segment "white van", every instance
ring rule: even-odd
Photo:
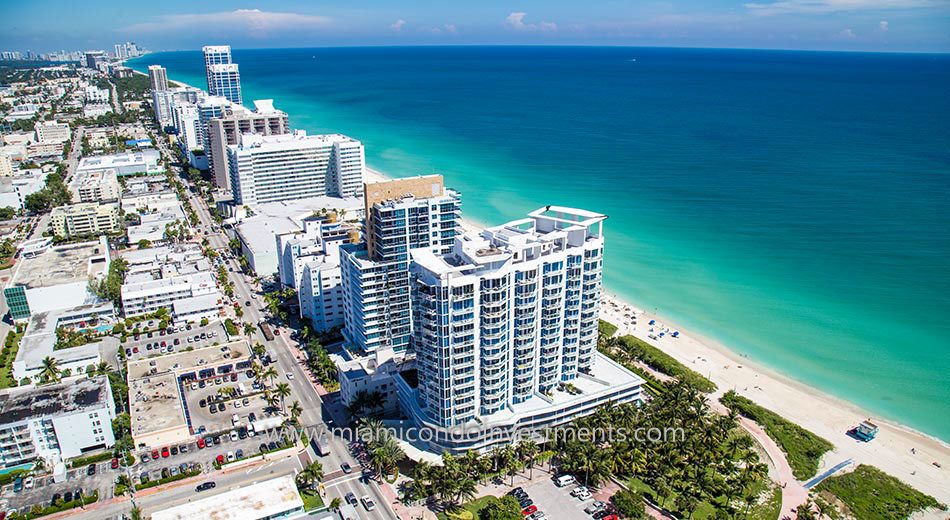
[[[571,475],[561,475],[556,477],[555,482],[558,487],[564,487],[570,485],[576,484],[576,479]]]

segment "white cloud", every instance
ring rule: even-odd
[[[827,13],[866,10],[891,10],[917,8],[947,5],[947,0],[780,0],[769,2],[757,2],[745,3],[744,6],[752,12],[761,15],[794,14],[799,13]]]
[[[393,31],[400,32],[403,27],[404,26],[405,26],[407,22],[403,19],[400,19],[390,25],[390,27]]]
[[[447,33],[456,34],[458,33],[458,30],[455,24],[447,24],[443,25],[444,29]]]
[[[527,13],[523,12],[511,12],[504,22],[510,28],[517,31],[531,32],[535,31],[546,32],[552,32],[557,30],[557,24],[553,22],[543,22],[526,24],[524,21]]]
[[[240,9],[232,11],[209,13],[163,15],[155,21],[135,24],[125,27],[123,31],[133,33],[147,33],[151,32],[166,33],[173,31],[200,30],[206,32],[225,30],[231,33],[245,33],[253,37],[266,37],[273,33],[291,30],[318,29],[328,26],[331,21],[330,17],[284,12],[270,12],[257,9]]]
[[[839,33],[840,38],[841,37],[847,39],[852,39],[856,37],[856,35],[852,29],[848,28],[843,30]]]
[[[889,29],[889,23],[887,20],[883,20],[879,22],[879,27],[882,32],[887,32]]]

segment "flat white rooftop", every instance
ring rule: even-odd
[[[151,516],[152,520],[186,520],[199,519],[222,520],[256,520],[284,515],[293,511],[303,515],[303,502],[297,490],[293,477],[288,475],[265,481],[153,513]],[[292,512],[283,518],[292,518],[299,515]]]

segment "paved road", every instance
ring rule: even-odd
[[[275,367],[279,374],[279,381],[288,383],[292,391],[292,395],[287,402],[299,401],[303,409],[299,422],[312,430],[327,427],[321,398],[309,381],[305,368],[301,367],[294,355],[296,344],[286,333],[275,336],[274,341],[267,341],[257,329],[250,340],[265,345],[275,362]],[[225,259],[226,264],[234,270],[229,275],[234,284],[234,298],[244,309],[243,321],[256,324],[271,317],[263,312],[262,293],[252,286],[252,281],[241,273],[239,262],[233,259]],[[329,499],[335,496],[341,497],[350,490],[358,496],[370,495],[377,504],[376,510],[368,513],[363,511],[364,518],[392,519],[396,517],[375,481],[366,484],[356,479],[345,480],[341,485],[328,488]],[[317,457],[310,451],[312,457],[320,461],[326,475],[330,476],[339,471],[342,463],[347,462],[354,470],[354,474],[359,473],[360,465],[350,452],[346,442],[338,437],[330,437],[330,454],[325,457]],[[205,234],[213,250],[226,251],[228,238],[222,234],[212,218],[208,207],[204,199],[188,191],[188,199],[196,211],[200,226],[214,231]],[[160,148],[171,158],[171,153],[164,143],[160,141]],[[244,301],[252,301],[252,306],[244,306]],[[286,378],[288,373],[293,375],[293,379]]]

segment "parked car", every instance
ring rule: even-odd
[[[13,491],[14,493],[18,493],[22,491],[23,489],[23,478],[19,477],[15,477],[14,479],[13,486]]]
[[[216,458],[217,463],[219,464],[223,464],[225,460],[224,455],[218,455]]]
[[[180,445],[179,448],[179,452],[182,453],[186,453],[188,452],[188,448],[187,445]]]
[[[28,476],[23,482],[23,485],[24,489],[29,490],[33,488],[34,486],[34,479],[32,476]]]
[[[228,462],[232,462],[236,460],[236,457],[234,452],[230,451],[227,454],[227,458]]]
[[[274,441],[270,441],[268,444],[268,449],[272,451],[277,449],[278,446],[276,442]]]
[[[241,459],[244,457],[244,453],[242,449],[237,449],[235,453],[237,459]]]
[[[173,446],[170,448],[170,452],[172,456],[176,455],[178,454],[178,450],[177,446]]]
[[[71,491],[66,491],[63,496],[63,501],[67,503],[72,501],[73,499],[73,492]]]
[[[197,441],[197,445],[198,449],[203,449],[205,446],[205,442],[203,438],[199,438]]]
[[[96,473],[96,464],[93,463],[88,466],[86,471],[87,475],[95,475]]]
[[[239,440],[238,432],[233,430],[232,430],[230,434],[230,439],[231,441],[235,441]]]
[[[536,512],[537,512],[537,507],[533,505],[531,505],[523,509],[522,513],[526,516],[530,515]]]
[[[111,461],[110,465],[111,469],[117,469],[119,466],[119,462],[118,458],[112,458]]]
[[[576,479],[571,475],[566,474],[564,475],[560,475],[555,478],[555,484],[559,487],[563,487],[574,484],[576,483]]]
[[[167,458],[170,456],[170,452],[168,448],[169,447],[163,447],[161,450],[161,454],[162,458]]]

